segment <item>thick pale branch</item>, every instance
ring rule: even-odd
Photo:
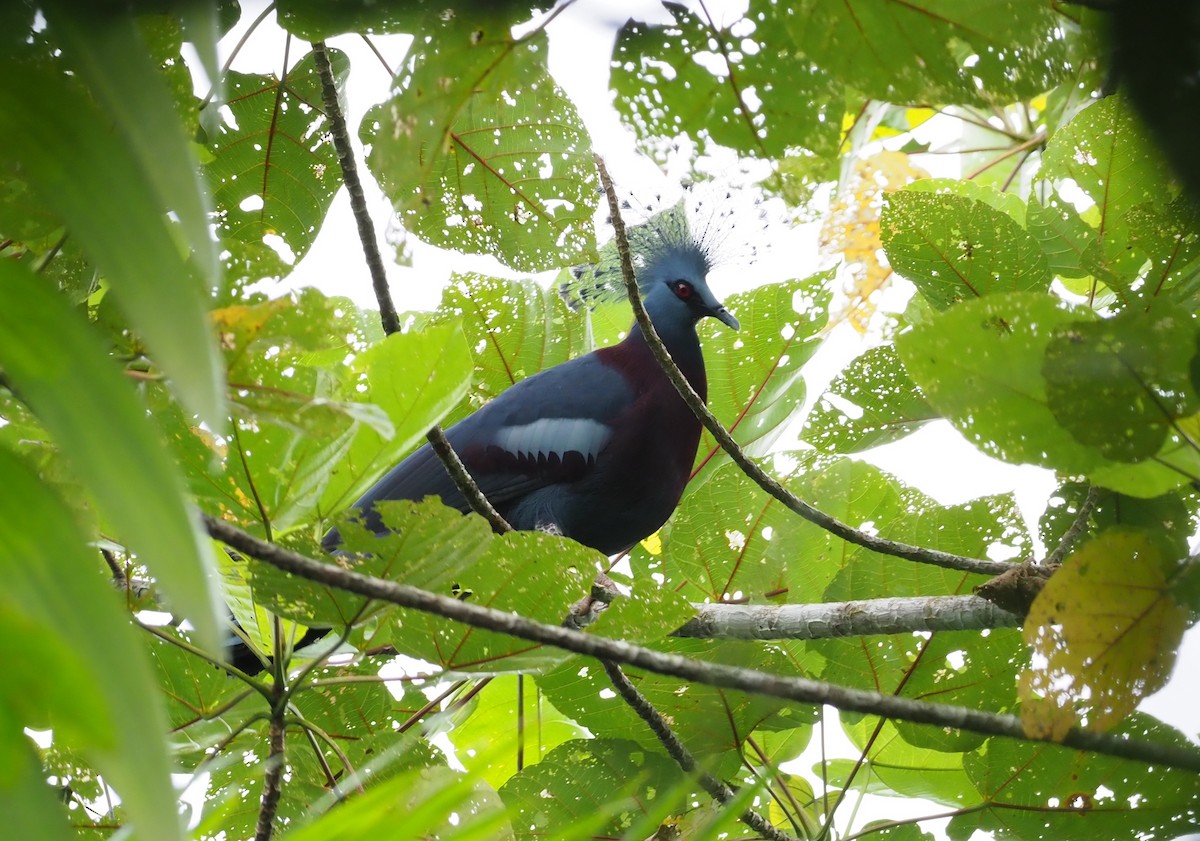
[[[827,704],[842,710],[1032,742],[1055,744],[1026,736],[1019,718],[963,707],[931,703],[844,687],[800,677],[789,677],[662,653],[629,643],[532,621],[520,616],[353,572],[331,564],[319,562],[255,538],[231,525],[206,515],[204,519],[209,534],[235,549],[282,570],[322,584],[477,627],[552,646],[583,655],[613,661],[689,681],[812,704]],[[1060,744],[1065,747],[1200,772],[1200,751],[1074,729],[1069,730]]]
[[[970,558],[932,549],[900,543],[864,533],[820,511],[797,497],[746,455],[718,419],[711,413],[671,358],[656,331],[640,298],[623,221],[620,214],[619,202],[603,161],[597,158],[598,171],[607,197],[628,296],[636,318],[656,359],[680,395],[705,427],[749,478],[790,510],[821,528],[848,542],[879,553],[945,568],[996,576],[1012,567],[1010,563]]]
[[[772,605],[697,604],[697,616],[675,632],[675,636],[714,639],[822,639],[838,637],[909,633],[916,631],[978,630],[1020,626],[1021,618],[982,598],[968,595],[913,598],[887,598],[824,604]]]

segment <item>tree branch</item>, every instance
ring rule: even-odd
[[[656,359],[678,392],[696,416],[745,474],[769,494],[804,519],[848,542],[879,553],[945,568],[988,575],[997,575],[1011,568],[1014,564],[964,557],[937,550],[900,543],[864,533],[822,512],[795,496],[748,457],[717,418],[710,411],[693,389],[671,358],[656,331],[640,298],[618,199],[603,161],[597,156],[596,161],[602,185],[607,197],[628,297],[633,308],[636,319]]]
[[[386,274],[375,236],[375,230],[366,205],[365,197],[358,174],[346,122],[338,100],[338,94],[324,42],[319,41],[312,44],[315,62],[322,84],[322,102],[328,119],[344,182],[347,189],[376,298],[380,308],[380,316],[384,332],[389,335],[400,331],[399,318],[389,291]]]
[[[693,756],[657,710],[632,684],[616,662],[601,659],[601,664],[617,692],[648,726],[669,754],[686,774],[695,774],[700,784],[713,799],[723,806],[728,806],[735,796],[731,788],[713,775],[700,769]],[[748,808],[738,817],[741,821],[764,837],[776,841],[796,841],[793,837],[777,829],[754,810]]]
[[[846,711],[885,716],[894,719],[966,730],[988,736],[1002,736],[1024,741],[1095,752],[1136,761],[1200,772],[1200,750],[1137,740],[1071,728],[1059,744],[1027,736],[1017,716],[996,714],[965,707],[930,703],[830,684],[801,677],[789,677],[662,653],[641,646],[537,622],[509,613],[343,569],[333,564],[319,562],[261,540],[207,514],[203,518],[209,534],[233,548],[284,571],[332,587],[467,624],[592,657],[611,660],[656,673],[715,686],[813,704],[827,704]]]
[[[512,527],[494,507],[482,492],[439,426],[435,426],[425,435],[432,448],[456,486],[466,499],[472,510],[484,517],[495,532],[502,534],[513,531]]]
[[[1077,541],[1084,530],[1099,500],[1100,490],[1095,487],[1090,487],[1084,500],[1073,522],[1064,533],[1055,549],[1041,562],[1045,566],[1055,566],[1061,563]]]
[[[782,639],[824,639],[840,637],[906,633],[917,631],[976,630],[1019,626],[1022,618],[977,595],[909,598],[889,598],[818,604],[770,605],[696,604],[697,615],[673,633],[674,636],[713,639],[777,640]]]

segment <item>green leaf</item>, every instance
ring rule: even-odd
[[[1073,205],[1061,198],[1057,192],[1051,189],[1044,201],[1031,200],[1027,210],[1028,231],[1037,241],[1045,256],[1048,269],[1055,274],[1067,278],[1086,278],[1091,271],[1086,266],[1085,255],[1096,239],[1096,231],[1082,219]]]
[[[651,832],[670,814],[685,811],[687,807],[687,780],[676,764],[660,753],[629,741],[606,738],[570,741],[556,747],[539,763],[526,767],[499,790],[512,816],[518,839],[621,837],[629,822],[641,816],[652,815],[656,820]]]
[[[216,243],[209,234],[210,201],[198,171],[198,164],[169,93],[131,16],[119,14],[80,14],[77,5],[57,0],[48,4],[51,33],[61,40],[67,55],[83,81],[132,152],[162,207],[169,208],[179,219],[184,238],[206,285],[214,288],[220,281]]]
[[[110,131],[114,119],[90,99],[75,79],[42,62],[29,45],[21,54],[0,49],[0,76],[22,82],[0,86],[0,135],[9,138],[9,154],[20,162],[25,177],[38,195],[63,217],[72,235],[82,242],[88,255],[112,284],[121,309],[150,347],[156,362],[169,376],[180,400],[218,433],[227,420],[222,391],[223,374],[206,314],[205,259],[185,260],[177,240],[181,227],[167,220],[169,211],[189,216],[202,204],[189,166],[178,173],[146,162],[135,150],[153,146],[160,141],[170,146],[179,132],[162,126],[178,123],[176,115],[158,113],[161,97],[149,94],[149,103],[135,95],[129,116],[117,125],[141,133],[137,141]],[[136,87],[162,84],[153,74],[146,78],[134,73]],[[168,161],[187,153],[167,150]],[[204,229],[204,250],[213,248]],[[145,48],[127,44],[132,54]],[[106,37],[123,38],[106,29]],[[120,215],[106,211],[119,206]]]
[[[1161,202],[1169,193],[1167,173],[1162,161],[1124,99],[1119,96],[1110,96],[1099,100],[1080,112],[1068,125],[1054,134],[1044,150],[1039,176],[1056,186],[1070,180],[1094,201],[1098,217],[1096,233],[1102,240],[1132,208],[1145,202]]]
[[[77,837],[71,830],[67,812],[48,785],[41,765],[28,737],[17,728],[10,727],[8,722],[0,722],[0,778],[0,808],[5,816],[5,830],[18,838],[36,838],[42,841],[71,841]]]
[[[1047,386],[1047,402],[1057,421],[1081,444],[1098,449],[1108,460],[1133,462],[1142,461],[1158,453],[1169,436],[1177,434],[1177,421],[1200,410],[1200,398],[1190,380],[1190,356],[1179,349],[1194,349],[1200,334],[1189,314],[1161,308],[1151,315],[1133,311],[1102,321],[1083,321],[1061,326],[1047,347],[1043,371]]]
[[[183,836],[170,779],[170,769],[163,741],[146,735],[166,733],[166,724],[144,653],[118,601],[117,595],[96,573],[99,562],[60,500],[11,452],[0,447],[0,520],[22,526],[0,530],[0,575],[6,583],[0,594],[0,612],[46,636],[49,641],[20,656],[49,652],[53,658],[39,671],[27,672],[30,696],[16,710],[29,714],[28,699],[44,698],[51,706],[36,712],[35,724],[44,728],[47,723],[86,754],[120,795],[133,823],[147,837],[181,840]],[[11,699],[8,692],[0,694],[0,713],[7,719],[0,732],[11,734]],[[53,665],[68,666],[65,672],[49,671]],[[71,698],[63,692],[69,686],[73,690]],[[7,277],[0,289],[12,285]],[[60,676],[65,685],[55,688]]]
[[[417,40],[405,71],[399,75],[392,100],[374,108],[363,121],[362,136],[371,149],[367,162],[409,230],[433,244],[471,253],[490,253],[520,272],[542,270],[591,257],[595,248],[592,220],[598,193],[590,140],[575,108],[549,75],[545,63],[548,44],[543,30],[514,40],[507,19],[481,15],[443,16],[424,40]]]
[[[1052,278],[1039,244],[1010,216],[979,200],[947,193],[937,194],[905,189],[889,193],[881,218],[882,237],[889,261],[894,269],[917,285],[918,290],[936,309],[945,309],[962,300],[1001,292],[1040,291],[1047,289]]]
[[[469,705],[457,713],[458,721],[448,735],[458,755],[469,770],[497,788],[519,771],[518,761],[528,766],[543,761],[554,748],[570,740],[584,738],[588,733],[557,710],[529,676],[507,675],[491,679],[483,690],[474,695]],[[523,710],[523,718],[519,717],[518,710]],[[518,683],[523,690],[518,695]]]
[[[1088,475],[1097,483],[1131,495],[1151,498],[1181,485],[1196,459],[1192,451],[1168,445],[1157,460],[1128,466],[1108,460],[1098,449],[1084,445],[1058,422],[1048,403],[1047,386],[1043,372],[1047,348],[1063,328],[1080,321],[1086,310],[1070,310],[1054,297],[1022,293],[993,296],[960,304],[897,338],[896,347],[907,370],[926,395],[928,402],[987,454],[1014,463],[1032,463],[1050,467],[1064,473]]]
[[[1034,743],[992,738],[981,751],[966,755],[964,768],[983,801],[983,809],[964,810],[952,819],[946,831],[953,841],[965,841],[980,831],[1006,838],[1093,836],[1106,838],[1157,837],[1172,838],[1195,831],[1200,789],[1200,774]],[[1178,746],[1192,746],[1186,737],[1148,717],[1136,713],[1118,731],[1126,736]]]
[[[905,797],[925,799],[955,808],[967,807],[977,800],[972,794],[970,782],[963,769],[964,754],[915,746],[904,740],[893,722],[884,720],[881,725],[876,717],[864,717],[854,723],[842,721],[846,734],[858,750],[867,752],[869,763],[855,776],[852,791],[862,785],[869,791],[890,791]],[[848,772],[854,763],[848,760],[832,760],[829,764],[830,787],[845,787]],[[820,766],[815,771],[820,776]]]
[[[696,684],[681,684],[679,680],[631,668],[623,669],[636,688],[664,716],[690,751],[704,762],[731,761],[748,735],[769,719],[774,729],[797,728],[812,725],[813,709],[762,696]],[[593,732],[632,740],[650,748],[657,748],[660,742],[642,719],[614,691],[606,674],[594,660],[575,657],[537,678],[537,682],[556,708]],[[724,640],[720,641],[668,638],[656,644],[657,650],[745,668],[784,674],[797,674],[803,670],[779,647],[758,642]]]
[[[365,366],[368,389],[364,393],[355,382],[358,397],[379,407],[386,413],[394,429],[391,438],[385,438],[368,425],[359,425],[344,460],[334,470],[320,498],[320,511],[336,511],[348,505],[419,442],[433,425],[440,422],[465,396],[471,383],[472,359],[460,322],[426,326],[418,332],[393,334],[367,351],[360,364]]]
[[[893,345],[884,345],[870,350],[858,357],[837,376],[807,418],[801,437],[823,452],[845,454],[858,452],[899,440],[940,416],[928,403],[901,363]]]
[[[38,415],[91,493],[94,503],[116,532],[160,582],[176,610],[195,625],[202,648],[219,651],[218,608],[215,561],[210,547],[186,501],[182,480],[128,382],[119,375],[88,325],[54,292],[22,266],[4,260],[0,264],[0,332],[8,339],[0,347],[0,363],[20,394]]]
[[[213,186],[218,226],[223,238],[244,242],[247,247],[229,267],[231,276],[243,282],[269,276],[284,276],[308,253],[341,184],[341,172],[329,127],[329,119],[320,108],[322,88],[312,52],[279,77],[231,72],[224,75],[226,101],[215,101],[205,108],[218,114],[202,114],[201,119],[216,126],[206,139],[210,157],[204,168]],[[328,55],[336,84],[343,85],[349,73],[349,60],[341,51],[330,49]]]
[[[746,19],[736,24],[738,36],[726,28],[715,32],[709,19],[676,4],[665,4],[675,19],[671,25],[652,25],[630,19],[618,34],[611,65],[611,83],[618,111],[648,150],[661,155],[661,140],[685,133],[695,138],[705,138],[756,157],[779,158],[797,146],[825,156],[835,153],[841,113],[841,87],[826,72],[808,62],[796,60],[790,43],[779,37],[782,11],[775,3],[752,2]],[[700,59],[719,51],[727,62],[723,67]]]
[[[897,3],[855,3],[852,8],[819,0],[807,0],[788,9],[784,22],[802,61],[811,62],[867,97],[899,103],[952,103],[998,105],[1039,94],[1058,83],[1070,70],[1066,41],[1060,34],[1065,22],[1047,4],[1006,2],[948,3],[937,0]]]
[[[806,388],[800,371],[820,346],[817,338],[826,325],[833,272],[822,272],[801,280],[792,280],[762,286],[730,297],[725,303],[741,322],[741,331],[734,332],[708,318],[700,327],[708,384],[708,406],[718,419],[723,421],[737,442],[751,455],[765,455],[803,405]],[[688,491],[698,488],[718,465],[729,462],[729,457],[705,429],[703,433]]]

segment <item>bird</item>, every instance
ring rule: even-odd
[[[702,428],[655,358],[636,320],[623,340],[523,378],[444,432],[483,494],[513,529],[544,531],[563,536],[610,556],[622,553],[656,532],[676,509],[690,476]],[[649,317],[670,355],[701,399],[707,400],[707,378],[696,324],[710,316],[738,331],[740,324],[707,285],[715,248],[707,231],[692,233],[683,201],[627,231],[638,287]],[[351,506],[351,514],[378,536],[391,533],[374,505],[385,500],[419,501],[432,496],[466,514],[471,507],[428,443],[395,465]],[[595,265],[578,269],[559,292],[573,305],[588,305],[625,296],[618,250],[610,242]],[[264,669],[263,660],[238,639],[230,643],[229,662],[249,675]],[[322,548],[333,556],[343,552],[341,532],[334,526],[322,537]],[[295,646],[310,645],[328,633],[328,628],[312,627]]]
[[[702,426],[656,361],[641,327],[635,322],[623,340],[536,373],[510,387],[444,433],[484,495],[515,530],[548,530],[611,556],[626,551],[658,530],[676,509],[690,476]],[[637,250],[635,276],[648,315],[669,353],[700,398],[708,398],[705,366],[696,326],[709,316],[738,331],[740,322],[718,301],[707,282],[713,259],[703,240],[690,234],[681,204],[630,230],[630,242]],[[419,500],[432,496],[465,513],[470,506],[428,443],[392,468],[352,506],[367,528],[380,536],[389,532],[374,506],[384,500]],[[610,250],[608,259],[576,274],[581,299],[594,300],[615,294],[616,253]],[[326,551],[335,552],[342,539],[336,527],[321,542]]]

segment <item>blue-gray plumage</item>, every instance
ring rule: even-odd
[[[699,441],[700,425],[660,368],[636,323],[624,340],[521,380],[445,433],[484,494],[515,529],[554,531],[610,555],[623,551],[658,530],[676,507],[689,477]],[[739,322],[715,299],[707,284],[709,258],[701,245],[671,229],[653,228],[640,239],[650,246],[639,262],[638,281],[649,316],[676,363],[703,399],[707,392],[704,363],[695,327],[699,319],[712,315],[736,330]],[[446,505],[467,511],[469,506],[428,444],[393,468],[355,504],[367,526],[380,534],[387,531],[373,507],[377,501],[439,496]],[[326,549],[335,549],[341,539],[335,529],[325,537]]]

